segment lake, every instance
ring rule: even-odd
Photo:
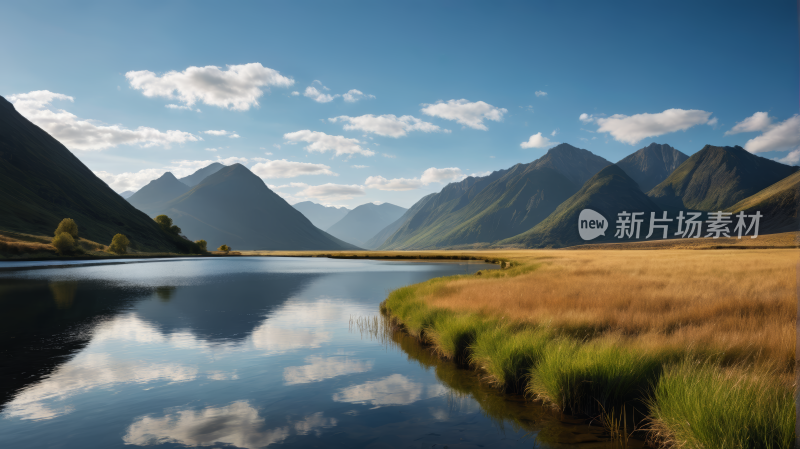
[[[540,406],[484,386],[478,373],[442,361],[407,335],[383,328],[378,307],[392,289],[437,277],[471,273],[494,266],[475,262],[443,263],[295,258],[232,257],[224,258],[168,259],[116,263],[76,263],[61,268],[46,268],[54,262],[2,263],[0,274],[0,448],[105,448],[141,446],[194,447],[445,448],[608,447],[608,443],[577,443],[598,441],[599,431],[582,422],[560,419]]]

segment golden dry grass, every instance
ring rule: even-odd
[[[721,356],[729,362],[758,363],[785,371],[791,370],[794,361],[796,334],[798,251],[790,249],[746,250],[691,251],[671,250],[629,251],[559,251],[553,250],[493,252],[497,256],[530,263],[542,263],[538,270],[515,277],[458,279],[450,281],[424,300],[432,307],[465,312],[475,312],[512,321],[532,323],[549,323],[558,329],[595,336],[599,334],[620,334],[630,346],[682,350],[694,348],[704,354]]]

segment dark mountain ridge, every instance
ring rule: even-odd
[[[0,228],[29,234],[52,235],[62,218],[73,218],[78,225],[80,237],[108,245],[117,232],[126,235],[131,242],[131,248],[144,251],[157,251],[180,252],[185,248],[183,241],[164,233],[153,220],[130,204],[101,180],[62,144],[18,113],[10,102],[0,96],[0,190],[3,194],[0,198]]]
[[[271,190],[261,179],[241,164],[235,164],[223,168],[207,177],[199,184],[184,194],[166,203],[161,212],[170,216],[189,238],[207,240],[209,249],[225,244],[235,249],[250,250],[335,250],[356,249],[353,245],[347,244],[317,228],[304,216]]]
[[[724,210],[796,172],[799,168],[789,166],[749,153],[741,147],[719,147],[706,145],[703,149],[690,157],[673,172],[670,176],[647,193],[657,204],[666,209],[692,209],[706,211]]]
[[[651,143],[651,144],[635,152],[615,164],[621,168],[635,181],[643,192],[647,192],[670,176],[675,169],[688,159],[688,156],[666,144],[661,144]]]

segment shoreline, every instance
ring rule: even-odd
[[[725,354],[715,353],[713,346],[684,349],[635,347],[623,337],[604,337],[602,332],[578,334],[551,324],[534,323],[494,316],[479,309],[440,308],[433,305],[461,284],[470,286],[496,279],[492,288],[500,289],[519,276],[535,274],[545,261],[534,265],[517,262],[514,268],[478,276],[454,276],[434,279],[395,290],[381,304],[381,314],[422,345],[431,347],[440,358],[454,361],[465,368],[483,372],[482,381],[503,391],[525,395],[530,400],[541,401],[558,411],[604,422],[610,435],[618,434],[627,422],[629,431],[640,421],[629,415],[632,406],[646,409],[647,429],[639,428],[638,434],[657,447],[708,446],[762,447],[758,443],[782,448],[784,440],[794,441],[794,388],[786,386],[781,374],[773,370],[762,371],[755,365],[725,360]],[[707,403],[691,413],[686,409],[692,398],[702,398]],[[786,254],[784,249],[772,249],[764,252]],[[724,424],[741,426],[735,429],[725,429]]]

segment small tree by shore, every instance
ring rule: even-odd
[[[112,242],[109,246],[109,251],[118,254],[127,254],[127,248],[130,243],[129,239],[125,235],[121,234],[117,234],[112,238]]]
[[[55,231],[54,235],[57,236],[62,233],[67,233],[72,236],[73,240],[78,238],[78,227],[76,223],[73,219],[69,218],[64,218],[60,223]]]
[[[218,249],[218,251],[221,251],[226,252],[226,253],[231,251],[231,248],[227,245],[222,244]]]
[[[207,250],[207,242],[204,240],[198,240],[194,242],[200,247],[200,249],[204,252],[208,251]]]
[[[70,253],[75,250],[75,242],[71,234],[67,232],[63,232],[56,234],[52,241],[52,244],[55,248],[59,255],[64,255]]]
[[[54,237],[52,240],[52,244],[55,248],[58,254],[63,255],[77,251],[78,249],[75,244],[78,237],[78,227],[74,220],[70,218],[64,218],[60,223],[54,233]]]

